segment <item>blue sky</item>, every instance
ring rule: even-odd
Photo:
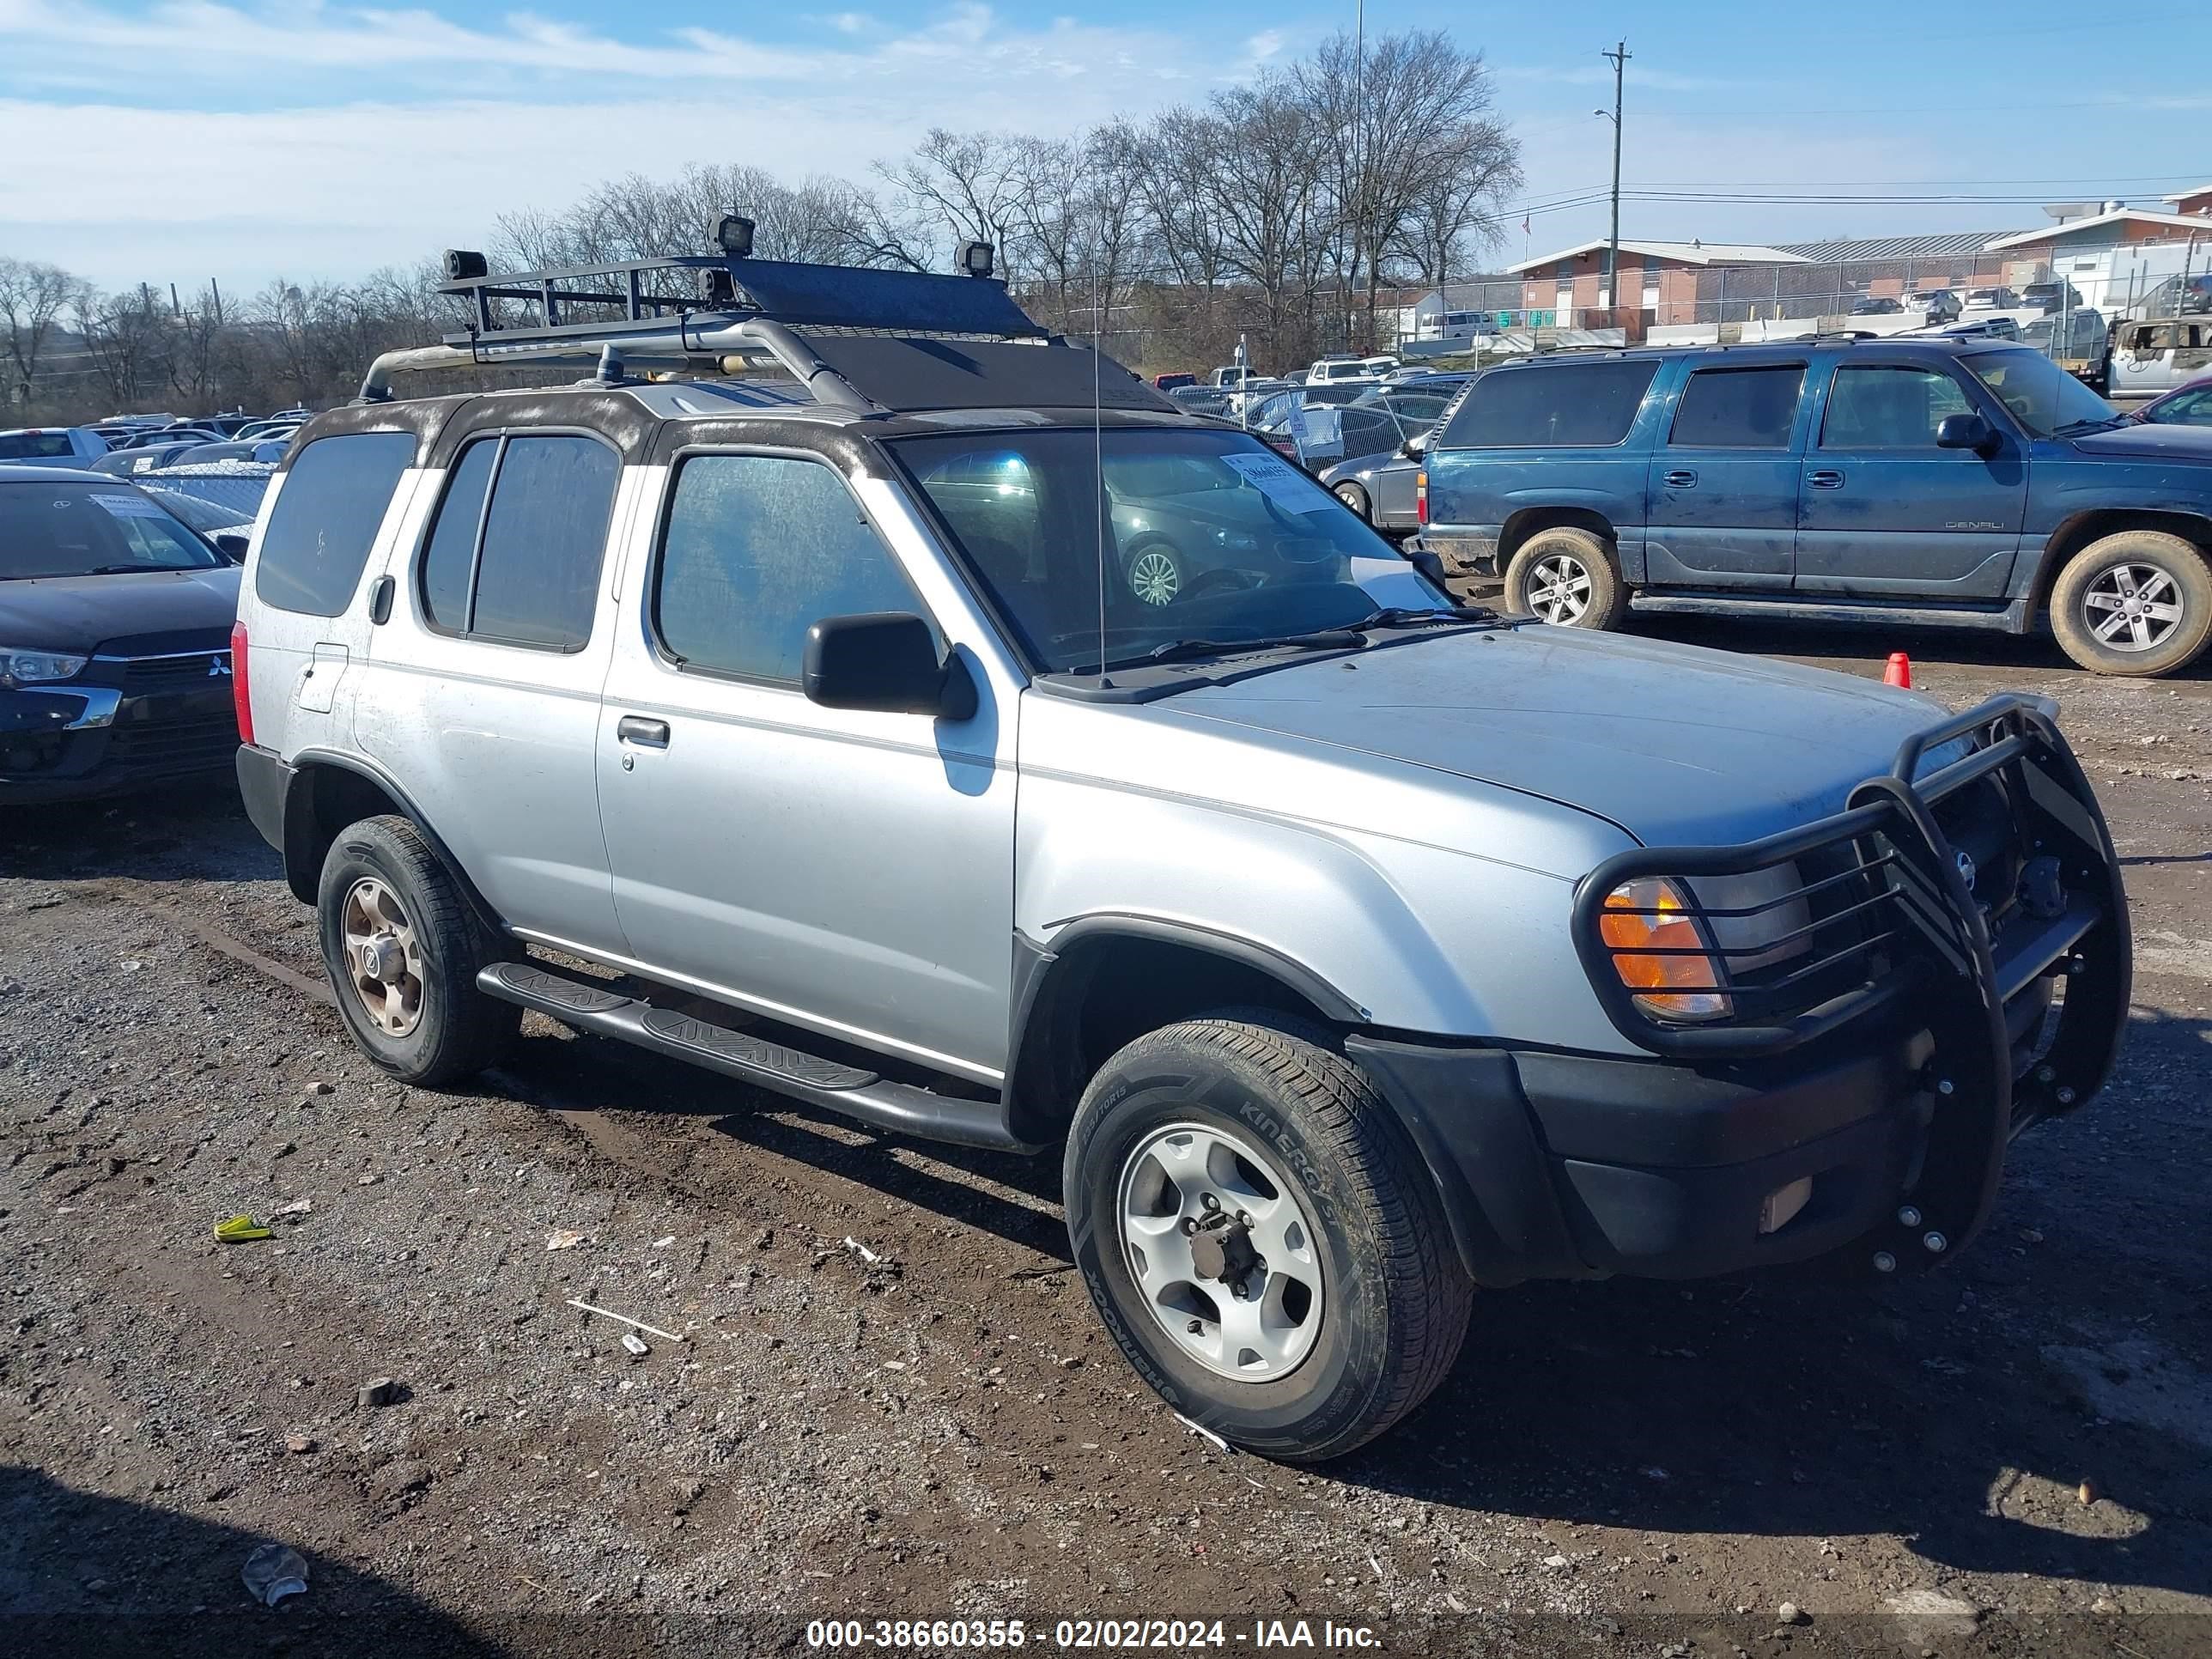
[[[502,210],[558,207],[605,175],[713,160],[855,175],[939,124],[1066,132],[1108,116],[1189,100],[1291,59],[1353,15],[1351,1],[1068,0],[1042,5],[922,0],[860,5],[656,0],[646,6],[545,0],[524,7],[401,0],[362,6],[336,0],[0,0],[0,252],[54,260],[112,286],[143,279],[254,290],[271,278],[344,276],[477,240]],[[1608,183],[1610,69],[1598,53],[1620,35],[1631,46],[1624,172],[1626,186],[1723,196],[1960,194],[2012,200],[1943,204],[1632,199],[1623,206],[1624,235],[1747,241],[2032,226],[2044,201],[2108,196],[2139,202],[2212,178],[2212,27],[2185,5],[2155,26],[2160,48],[2147,58],[2069,4],[2006,3],[1997,22],[1974,7],[1810,8],[1688,0],[1663,4],[1487,8],[1372,0],[1368,29],[1443,26],[1488,56],[1528,175],[1499,262],[1604,234],[1605,204],[1548,207]]]

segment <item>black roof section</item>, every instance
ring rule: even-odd
[[[872,335],[820,335],[796,330],[838,375],[888,409],[902,411],[1021,407],[1089,410],[1095,401],[1103,409],[1173,410],[1178,406],[1122,367],[1085,346],[1063,342],[1042,344]]]

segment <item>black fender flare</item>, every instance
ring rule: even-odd
[[[291,757],[283,801],[282,853],[288,886],[299,901],[312,905],[317,902],[320,863],[313,852],[319,841],[326,846],[330,837],[319,833],[325,827],[334,833],[344,826],[318,823],[313,775],[316,770],[345,772],[376,787],[416,828],[461,889],[483,924],[496,933],[505,935],[507,927],[410,793],[387,771],[359,756],[321,749],[307,749]]]

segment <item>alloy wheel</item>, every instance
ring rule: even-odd
[[[1120,1179],[1117,1212],[1125,1258],[1140,1299],[1177,1350],[1214,1373],[1242,1381],[1271,1383],[1289,1375],[1310,1354],[1322,1327],[1325,1297],[1321,1251],[1311,1220],[1286,1182],[1259,1150],[1231,1131],[1194,1122],[1172,1124],[1150,1134],[1128,1158]]]
[[[1591,573],[1581,560],[1568,553],[1548,555],[1534,562],[1528,586],[1528,600],[1531,611],[1547,623],[1572,625],[1583,617],[1589,607],[1593,584]]]
[[[1181,570],[1172,555],[1156,549],[1140,553],[1131,564],[1128,584],[1138,599],[1147,605],[1164,605],[1175,601],[1182,588]]]
[[[388,884],[374,877],[362,877],[349,889],[341,913],[341,929],[350,986],[368,1018],[387,1036],[402,1038],[412,1033],[422,1018],[424,1000],[424,968],[421,944],[403,907]]]
[[[2182,623],[2185,609],[2180,588],[2170,574],[2148,563],[2122,562],[2099,572],[2083,592],[2081,599],[2090,635],[2100,643],[2115,651],[2136,653],[2161,646]]]

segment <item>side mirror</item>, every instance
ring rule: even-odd
[[[234,564],[241,565],[246,562],[250,546],[250,537],[246,532],[237,531],[226,531],[215,533],[211,539],[217,551]]]
[[[925,714],[951,720],[968,720],[977,711],[977,691],[966,665],[956,656],[940,661],[929,625],[913,614],[885,612],[826,617],[810,626],[804,659],[803,688],[809,701],[830,708]]]
[[[1936,443],[1939,448],[1968,450],[1985,455],[1994,449],[1997,441],[1997,435],[1979,413],[1955,413],[1942,417],[1936,428]]]
[[[1399,450],[1401,456],[1408,459],[1419,459],[1425,455],[1430,443],[1431,434],[1425,430],[1409,435],[1402,441]]]

